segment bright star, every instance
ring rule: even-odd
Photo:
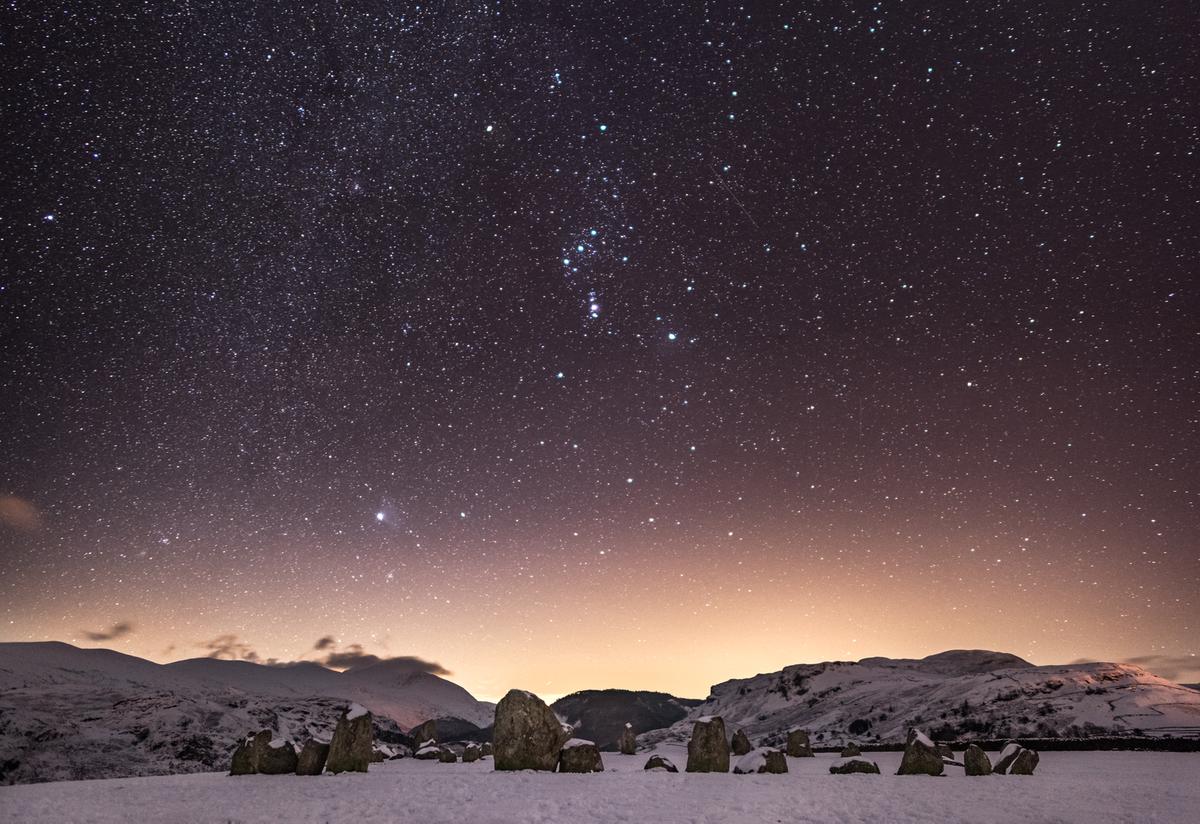
[[[378,511],[375,516],[376,520],[380,522],[384,521],[385,517],[385,513],[381,511]]]
[[[667,336],[668,340],[672,341],[676,340],[677,336],[675,332],[669,332]]]

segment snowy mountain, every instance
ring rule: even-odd
[[[398,740],[402,732],[429,718],[452,716],[483,726],[492,723],[493,705],[477,701],[462,687],[400,661],[385,661],[341,673],[310,663],[273,667],[241,661],[197,659],[162,665],[109,650],[81,649],[60,642],[0,644],[0,784],[50,780],[191,772],[226,768],[233,744],[250,730],[268,727],[289,738],[328,737],[341,709],[352,700],[373,710],[379,736]]]
[[[997,652],[957,650],[918,659],[869,658],[858,661],[789,666],[778,672],[715,684],[707,700],[670,728],[640,736],[641,743],[687,740],[695,718],[720,714],[730,732],[740,727],[760,743],[777,744],[789,727],[810,728],[817,743],[839,743],[848,739],[869,742],[902,742],[910,726],[922,726],[943,739],[1094,735],[1098,734],[1200,736],[1200,694],[1129,664],[1096,663],[1059,666],[1035,666],[1015,656]]]

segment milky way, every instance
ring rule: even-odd
[[[1182,678],[1196,652],[1200,583],[1197,411],[1196,16],[1184,6],[810,3],[788,10],[714,4],[439,4],[75,3],[14,5],[3,29],[3,268],[0,272],[0,639],[57,638],[166,660],[208,654],[290,659],[336,648],[436,660],[485,698],[519,685],[556,695],[581,687],[634,686],[703,695],[709,683],[802,661],[988,646],[1044,662],[1149,656]]]

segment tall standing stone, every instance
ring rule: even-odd
[[[554,771],[558,763],[560,750],[569,737],[553,712],[539,697],[527,691],[514,689],[509,691],[496,706],[493,732],[494,766],[495,770],[522,770],[526,769]]]
[[[413,740],[415,747],[423,746],[425,742],[432,741],[437,743],[437,727],[436,720],[430,719],[410,730],[408,734]]]
[[[964,771],[966,776],[983,776],[992,774],[992,766],[988,756],[984,750],[977,745],[971,743],[964,752]]]
[[[636,736],[633,731],[632,724],[626,723],[621,735],[618,740],[618,749],[621,754],[632,755],[636,753]]]
[[[1008,771],[1008,775],[1032,775],[1038,764],[1040,759],[1036,751],[1027,748],[1023,748],[1012,763]]]
[[[937,776],[942,775],[944,767],[942,757],[938,752],[936,746],[928,737],[918,730],[912,729],[909,733],[903,757],[896,775],[926,775]]]
[[[739,728],[733,736],[731,743],[731,750],[733,755],[742,756],[750,753],[753,748],[751,743],[748,737],[743,730]]]
[[[686,768],[686,772],[729,772],[730,751],[723,720],[720,716],[706,716],[696,721],[688,745],[688,758]]]
[[[352,704],[339,718],[330,746],[325,769],[332,773],[350,771],[367,772],[373,755],[373,740],[372,717],[369,711],[357,704]]]
[[[788,732],[787,739],[786,750],[787,756],[798,757],[816,757],[811,747],[809,735],[809,731],[802,729],[793,729]]]

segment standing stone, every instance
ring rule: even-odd
[[[428,741],[421,744],[413,757],[420,760],[434,760],[440,758],[440,748],[434,741]]]
[[[527,769],[553,771],[558,763],[560,750],[569,737],[554,714],[542,700],[532,693],[515,689],[509,691],[496,706],[493,734],[494,750],[494,769],[499,770],[520,770]]]
[[[442,763],[457,763],[458,759],[457,753],[449,747],[443,745],[438,748],[437,757],[438,761]]]
[[[493,743],[489,741],[481,743],[480,748],[480,757],[492,756],[494,753]]]
[[[238,775],[255,774],[259,772],[262,756],[272,740],[273,735],[270,730],[263,730],[246,738],[239,744],[234,753],[231,762],[230,775]]]
[[[840,758],[854,758],[861,755],[861,749],[856,743],[850,742],[844,746],[840,753]]]
[[[618,740],[618,749],[620,753],[628,755],[636,754],[636,736],[633,731],[632,723],[626,723],[623,731]]]
[[[558,773],[582,773],[599,772],[604,770],[600,753],[594,742],[582,739],[572,738],[565,743],[560,753],[558,765]]]
[[[330,746],[325,769],[332,773],[350,771],[367,772],[373,755],[372,714],[359,704],[352,704],[339,718]]]
[[[259,765],[259,772],[263,774],[276,775],[295,773],[298,765],[298,758],[292,742],[284,739],[275,739],[270,741],[261,755]]]
[[[658,755],[652,755],[647,761],[644,767],[645,771],[663,771],[673,773],[677,773],[678,769],[668,758]]]
[[[788,772],[786,757],[782,751],[771,748],[758,748],[743,755],[734,766],[733,773],[738,774],[783,774]]]
[[[471,763],[479,760],[481,756],[480,747],[476,744],[472,743],[465,746],[462,756],[462,761],[465,763]]]
[[[718,716],[706,716],[696,721],[688,745],[688,758],[686,768],[686,772],[729,772],[730,752],[723,719]]]
[[[742,756],[750,753],[753,748],[751,743],[748,737],[742,729],[738,729],[733,736],[731,744],[732,755]]]
[[[1008,775],[1032,775],[1038,764],[1040,759],[1037,752],[1027,748],[1023,748],[1012,763],[1008,771]]]
[[[942,758],[933,742],[928,737],[918,730],[912,729],[909,733],[901,764],[896,775],[926,775],[937,776],[942,775],[944,767]]]
[[[786,755],[794,757],[816,757],[811,747],[809,735],[809,731],[802,729],[792,729],[787,733]]]
[[[304,744],[299,754],[296,770],[296,774],[309,776],[319,775],[323,772],[331,745],[310,738]]]
[[[409,731],[408,735],[412,738],[415,745],[422,746],[423,742],[430,741],[437,742],[437,727],[436,720],[430,719],[415,727]]]
[[[1006,742],[993,766],[993,772],[1000,774],[1006,774],[1013,763],[1023,748],[1017,741],[1011,741]]]
[[[858,757],[850,757],[839,760],[829,767],[829,772],[832,774],[842,775],[849,774],[881,774],[877,763]]]
[[[992,765],[985,751],[975,744],[970,744],[964,753],[964,771],[966,776],[979,776],[990,775],[992,772]]]

